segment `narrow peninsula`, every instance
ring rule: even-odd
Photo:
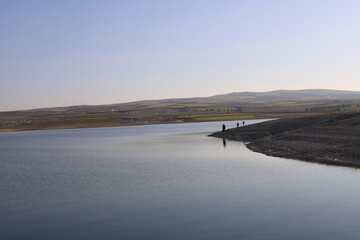
[[[347,113],[341,113],[282,119],[274,120],[246,126],[226,130],[222,132],[217,132],[208,136],[210,136],[245,142],[246,146],[253,151],[276,157],[301,160],[326,164],[357,167],[360,167],[360,112],[349,112]]]

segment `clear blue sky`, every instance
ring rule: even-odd
[[[0,0],[0,111],[44,107],[89,104],[105,104],[147,99],[206,96],[238,91],[264,91],[278,89],[299,89],[316,88],[360,90],[360,1],[352,0],[285,0],[281,1],[261,0],[190,0],[106,1],[76,0],[46,1],[30,0]]]

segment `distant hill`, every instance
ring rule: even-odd
[[[237,92],[209,97],[213,99],[218,99],[224,101],[251,102],[264,101],[272,102],[293,101],[302,101],[325,100],[335,100],[356,99],[360,99],[360,91],[329,90],[323,89],[310,89],[306,90],[279,90],[264,92]]]
[[[360,111],[360,92],[318,89],[308,90],[280,90],[265,92],[236,92],[208,97],[194,98],[180,98],[156,100],[148,100],[105,105],[87,105],[37,109],[7,112],[0,112],[0,131],[10,131],[42,129],[86,127],[115,126],[168,123],[231,120],[263,118],[278,118],[290,116],[299,116],[326,113]]]
[[[76,113],[89,113],[117,111],[134,111],[154,109],[168,109],[198,106],[217,107],[231,107],[239,105],[247,105],[251,104],[258,105],[263,105],[292,102],[297,103],[303,102],[303,103],[316,101],[321,102],[329,102],[332,100],[360,100],[360,91],[331,90],[323,89],[309,89],[305,90],[279,90],[264,92],[236,92],[208,97],[190,98],[179,98],[156,100],[147,100],[104,105],[90,105],[74,106],[36,109],[8,112],[4,112],[2,113],[11,114],[40,113],[45,114]]]

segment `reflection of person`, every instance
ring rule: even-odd
[[[227,139],[223,138],[223,143],[224,149],[226,146],[226,140]]]
[[[243,126],[245,125],[245,121],[242,122]]]
[[[237,127],[239,127],[239,123],[237,123]]]
[[[224,132],[226,128],[225,124],[223,124],[222,127],[222,131]]]

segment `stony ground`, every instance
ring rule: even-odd
[[[330,164],[360,167],[360,112],[350,113],[333,114],[309,117],[282,119],[227,130],[224,132],[219,132],[209,135],[211,136],[246,142],[248,148],[254,151],[263,153],[272,156],[295,159]]]

